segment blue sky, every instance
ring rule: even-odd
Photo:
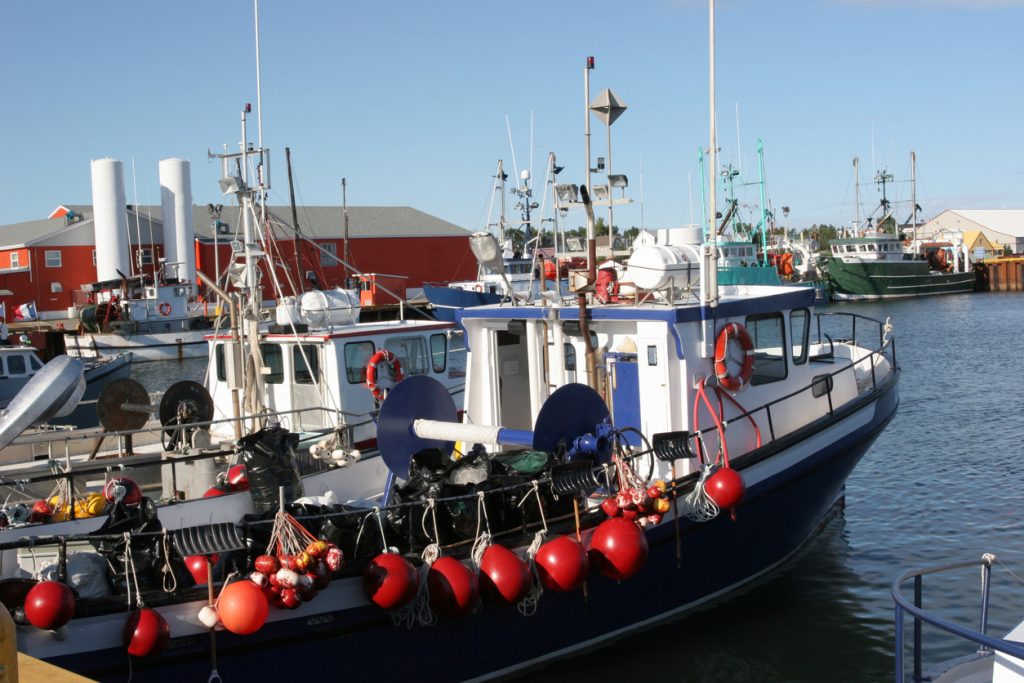
[[[288,203],[284,148],[291,147],[298,202],[312,205],[341,204],[340,179],[347,177],[349,205],[412,206],[467,228],[480,229],[487,221],[492,173],[499,157],[513,169],[506,119],[510,122],[518,169],[531,164],[536,183],[543,180],[545,157],[553,150],[564,168],[560,181],[583,182],[583,64],[592,54],[591,97],[609,87],[630,107],[612,128],[614,171],[628,174],[633,205],[615,210],[618,226],[673,227],[700,216],[697,151],[707,144],[707,7],[703,0],[521,0],[515,4],[459,0],[449,2],[265,0],[260,4],[264,143],[274,151],[272,203]],[[918,201],[930,216],[948,208],[1023,208],[1024,0],[719,0],[717,16],[718,127],[722,161],[741,165],[750,180],[756,179],[756,139],[764,140],[768,192],[775,207],[790,206],[788,226],[850,222],[853,218],[852,157],[860,156],[862,182],[884,165],[896,177],[895,199],[909,199],[909,152],[918,156]],[[217,190],[218,165],[206,161],[207,149],[238,148],[240,109],[256,97],[252,0],[180,0],[170,3],[93,0],[9,0],[0,4],[0,135],[0,225],[43,218],[58,204],[91,203],[89,160],[109,156],[125,161],[128,203],[159,203],[158,160],[174,156],[191,159],[194,202],[226,203]],[[592,118],[593,156],[605,155],[605,125]],[[878,202],[875,187],[861,188],[865,206]]]

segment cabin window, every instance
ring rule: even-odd
[[[396,355],[401,365],[403,376],[426,374],[429,366],[427,356],[426,340],[422,337],[397,337],[386,340],[384,346]]]
[[[316,379],[319,375],[319,369],[318,346],[309,344],[293,346],[293,363],[294,381],[298,384],[312,384],[316,383]]]
[[[93,249],[91,255],[92,261],[92,265],[95,266],[97,265],[96,256],[96,251],[97,250]]]
[[[784,350],[785,341],[784,328],[784,319],[781,313],[750,316],[746,319],[746,326],[753,342],[755,363],[753,373],[750,384],[755,385],[765,384],[785,379],[787,375],[786,361]]]
[[[360,384],[365,382],[366,378],[366,366],[374,351],[374,346],[372,342],[366,341],[364,342],[354,342],[345,344],[344,350],[347,381],[351,384]]]
[[[27,373],[25,358],[23,355],[8,355],[7,362],[8,371],[10,375],[23,375]]]
[[[43,364],[39,359],[39,358],[34,355],[29,355],[29,364],[34,371],[42,370]]]
[[[868,243],[867,248],[869,252],[875,252],[876,250],[876,245],[874,244],[869,244]]]
[[[565,343],[564,346],[565,368],[566,371],[576,371],[577,368],[576,353],[575,347],[570,343]]]
[[[432,363],[432,369],[434,373],[441,373],[445,371],[447,358],[447,336],[444,334],[435,334],[430,336],[430,347]]]
[[[322,243],[318,245],[327,253],[321,252],[320,257],[320,263],[321,267],[333,267],[338,265],[337,254],[337,245],[332,242],[330,243]]]
[[[790,312],[790,334],[792,342],[792,357],[794,365],[802,364],[806,362],[808,357],[808,343],[810,327],[810,314],[808,309],[797,309]]]
[[[282,384],[284,379],[283,353],[281,345],[266,343],[260,345],[263,366],[262,375],[264,382],[268,384]]]
[[[647,348],[647,362],[649,366],[658,366],[658,360],[657,347],[654,345],[648,345]]]
[[[856,252],[856,245],[847,245],[845,250],[849,253],[853,253]]]
[[[138,254],[139,256],[139,264],[142,266],[153,265],[153,254],[152,250],[148,248],[143,249],[139,250]]]
[[[216,379],[221,382],[226,382],[226,365],[224,348],[224,344],[217,344],[215,347],[215,357]]]
[[[62,267],[61,250],[45,250],[45,263],[46,267],[57,268]]]

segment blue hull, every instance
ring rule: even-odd
[[[435,318],[442,321],[451,322],[456,322],[456,311],[465,308],[501,303],[503,297],[499,294],[486,291],[479,292],[450,287],[423,285],[423,291],[429,303],[433,306]]]
[[[388,615],[368,605],[267,623],[260,632],[246,638],[218,632],[218,670],[225,680],[266,680],[270,677],[294,677],[299,670],[332,671],[341,680],[453,681],[506,674],[590,648],[684,614],[778,567],[814,535],[842,494],[846,478],[894,414],[898,405],[898,372],[877,393],[837,414],[733,461],[733,466],[757,479],[748,489],[733,521],[725,513],[706,525],[680,519],[679,543],[669,514],[665,522],[647,532],[651,555],[639,576],[618,583],[591,572],[586,595],[545,592],[534,617],[521,617],[515,609],[485,605],[482,614],[410,629],[393,625]],[[174,639],[169,651],[155,661],[134,661],[136,680],[205,680],[210,670],[207,637]],[[117,649],[52,662],[103,680],[127,680],[127,655]],[[867,417],[841,439],[811,451],[812,437],[855,414]],[[783,467],[774,466],[787,457],[793,460]]]

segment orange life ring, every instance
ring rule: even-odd
[[[728,324],[720,330],[716,340],[714,363],[714,370],[720,386],[730,391],[737,391],[748,383],[753,373],[755,363],[753,343],[749,333],[743,325],[734,322]],[[727,363],[727,354],[729,342],[733,340],[737,341],[743,353],[743,361],[739,373],[735,376],[730,375]]]
[[[161,302],[158,307],[158,311],[161,315],[165,317],[170,315],[172,309],[171,305],[167,302]]]
[[[369,360],[366,367],[366,385],[376,401],[382,401],[385,395],[384,389],[379,386],[377,382],[378,378],[377,367],[380,362],[390,363],[394,380],[396,384],[403,379],[401,364],[397,356],[387,349],[382,349],[374,353]]]

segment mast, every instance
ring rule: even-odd
[[[703,304],[714,309],[718,304],[717,252],[717,232],[716,228],[717,214],[716,196],[717,192],[716,178],[717,160],[716,113],[715,86],[715,25],[714,0],[709,0],[709,136],[710,140],[708,169],[709,177],[709,237],[705,247],[707,254],[707,266],[705,270],[706,285],[702,290]]]
[[[341,181],[343,200],[343,239],[344,279],[346,287],[348,286],[349,268],[351,263],[350,250],[349,227],[349,216],[347,208],[347,180],[344,176]]]
[[[292,216],[294,231],[294,247],[297,276],[297,289],[304,289],[303,285],[304,281],[301,254],[300,246],[301,240],[301,231],[299,226],[293,184],[292,169],[290,155],[290,147],[286,147],[285,151]],[[297,296],[302,292],[297,291],[293,293]]]
[[[859,180],[859,157],[853,157],[853,163],[855,179],[855,212],[854,233],[854,237],[858,236],[860,229],[860,203]]]
[[[500,205],[498,223],[498,242],[503,251],[505,247],[504,243],[506,231],[506,187],[505,183],[506,175],[503,170],[503,160],[499,160],[497,170],[496,181],[499,192],[500,200]]]
[[[768,224],[769,214],[767,202],[763,156],[763,143],[761,139],[757,140],[757,148],[759,175],[761,210],[761,225],[762,249],[761,266],[768,266]]]
[[[911,154],[911,177],[912,199],[912,243],[916,250],[917,238],[916,232],[917,228],[917,211],[918,209],[916,199],[916,154],[912,149]]]
[[[588,199],[591,195],[591,173],[590,160],[591,156],[590,137],[590,111],[589,107],[590,101],[590,88],[589,73],[595,66],[594,57],[588,56],[584,70],[584,102],[585,124],[585,158],[586,180],[585,184]],[[588,283],[596,283],[596,235],[593,221],[588,221],[587,227],[588,277]]]

